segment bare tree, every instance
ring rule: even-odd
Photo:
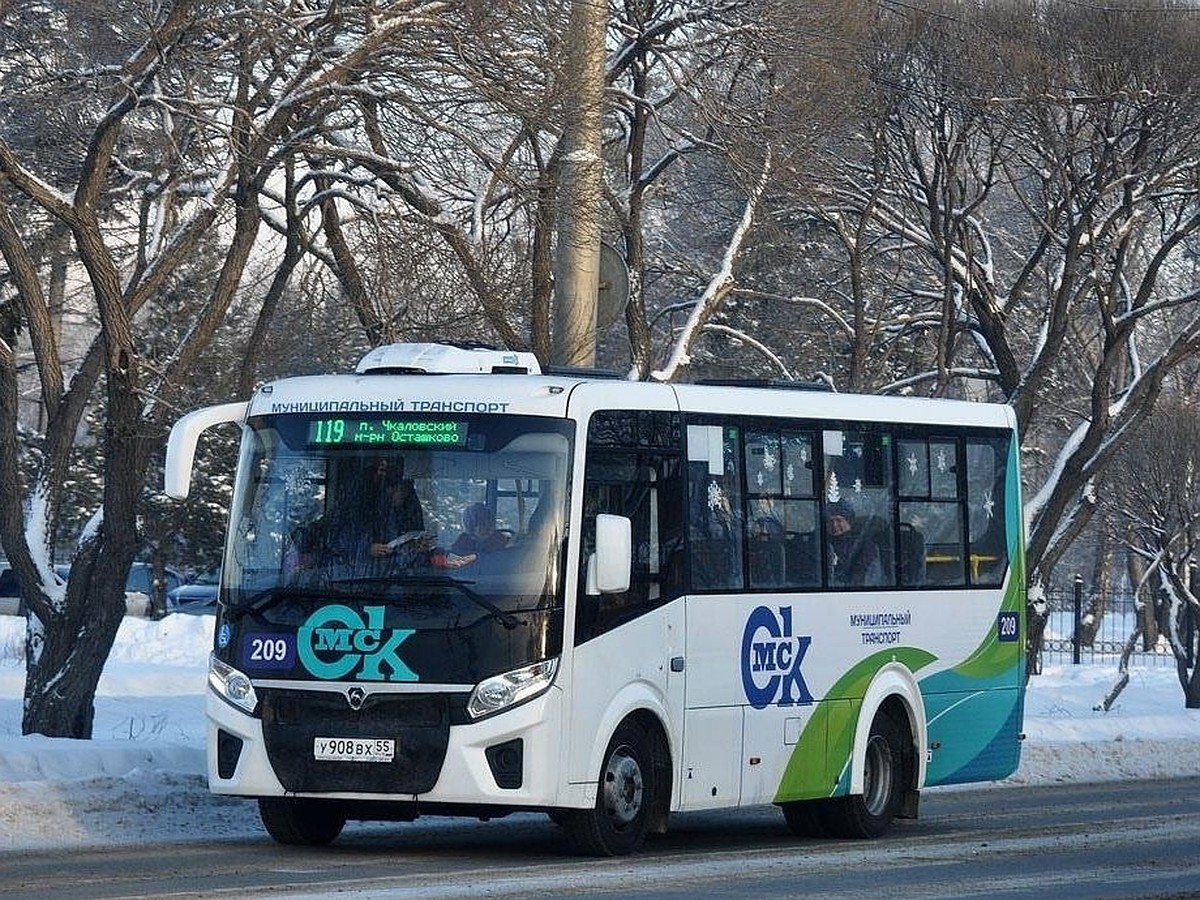
[[[1148,421],[1148,426],[1126,443],[1119,455],[1123,476],[1101,502],[1117,523],[1115,531],[1129,551],[1142,561],[1142,577],[1160,636],[1170,645],[1187,708],[1200,708],[1200,583],[1196,574],[1200,561],[1200,412],[1193,403],[1166,402]],[[1145,630],[1140,616],[1138,627],[1130,634],[1120,665],[1121,677],[1105,702],[1106,709],[1127,681],[1128,659]]]
[[[136,513],[144,477],[192,367],[237,298],[264,219],[274,211],[267,186],[286,158],[302,158],[306,142],[330,124],[346,90],[406,35],[453,8],[454,3],[415,2],[349,3],[322,9],[230,6],[217,2],[179,2],[144,20],[129,16],[116,4],[61,4],[53,10],[64,26],[47,31],[39,13],[6,12],[5,98],[23,111],[48,110],[42,120],[8,117],[0,134],[0,247],[7,268],[12,300],[36,363],[45,415],[45,455],[34,479],[26,484],[19,474],[16,331],[8,329],[0,349],[0,477],[22,489],[5,492],[0,503],[0,537],[28,602],[28,658],[23,730],[57,736],[90,737],[95,686],[124,611],[123,584],[137,545]],[[104,408],[104,496],[89,525],[75,536],[69,581],[63,586],[50,563],[70,451],[84,410],[94,402]],[[69,279],[98,311],[99,331],[69,379],[50,314],[37,224],[70,233]],[[217,248],[218,265],[195,290],[183,339],[158,359],[149,355],[143,314],[147,305],[175,282],[201,247]],[[59,153],[45,154],[45,134],[29,139],[29,121],[60,129]]]

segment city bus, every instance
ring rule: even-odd
[[[215,793],[256,798],[263,825],[277,842],[313,845],[333,842],[349,820],[410,821],[427,814],[494,818],[516,812],[547,813],[580,853],[631,854],[679,812],[774,804],[795,834],[873,839],[899,818],[915,818],[924,787],[1002,779],[1017,769],[1022,735],[1025,629],[1018,443],[1012,410],[999,404],[842,394],[772,385],[638,383],[591,372],[542,370],[533,354],[441,344],[394,344],[368,352],[352,374],[296,377],[263,384],[250,399],[187,413],[171,429],[165,468],[166,494],[186,498],[200,433],[223,422],[241,426],[241,444],[221,573],[206,704],[208,785]],[[467,507],[489,527],[489,544],[460,545]]]

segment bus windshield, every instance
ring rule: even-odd
[[[222,598],[225,620],[293,630],[330,605],[363,610],[363,622],[376,615],[387,628],[439,633],[473,630],[475,641],[520,630],[521,642],[505,638],[504,644],[523,648],[493,661],[498,668],[556,652],[561,626],[561,550],[573,430],[565,421],[535,417],[462,415],[436,418],[373,413],[365,415],[275,415],[252,418],[243,444],[240,481],[234,497]]]

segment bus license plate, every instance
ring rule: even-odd
[[[394,739],[315,737],[314,742],[314,759],[324,761],[392,762],[394,758]]]

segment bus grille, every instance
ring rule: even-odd
[[[449,739],[450,715],[448,694],[368,694],[359,710],[352,709],[343,694],[323,691],[259,689],[265,746],[273,769],[286,790],[298,792],[353,792],[417,795],[429,792],[437,781],[445,756]],[[391,763],[324,761],[314,760],[314,737],[392,738],[395,742],[395,757]]]

